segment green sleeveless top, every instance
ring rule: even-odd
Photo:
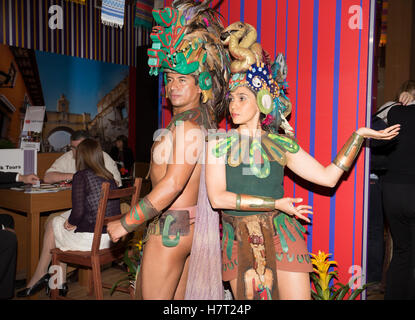
[[[275,199],[279,199],[283,197],[284,193],[283,185],[284,167],[286,164],[285,152],[298,153],[299,147],[294,139],[286,136],[276,134],[268,133],[263,134],[259,139],[241,135],[235,131],[229,133],[215,134],[220,137],[213,152],[217,158],[226,154],[226,177],[227,191],[239,194],[244,194],[271,197]],[[262,212],[250,211],[222,210],[225,214],[237,216],[244,216],[264,213]]]

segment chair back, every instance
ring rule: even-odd
[[[133,186],[127,188],[110,190],[110,183],[105,181],[102,185],[101,193],[96,219],[96,223],[94,231],[94,234],[91,251],[92,255],[97,255],[99,251],[100,244],[103,227],[108,224],[108,222],[120,219],[124,215],[121,213],[118,215],[105,218],[105,216],[107,205],[108,200],[113,199],[118,199],[130,196],[132,196],[130,205],[131,207],[135,206],[138,202],[142,183],[142,178],[136,178]]]

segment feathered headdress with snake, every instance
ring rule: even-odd
[[[257,37],[257,33],[254,27],[246,23],[238,21],[227,27],[221,34],[221,40],[224,45],[227,46],[232,60],[230,68],[232,73],[229,83],[230,92],[240,86],[246,86],[252,90],[256,95],[258,107],[262,114],[261,119],[262,126],[266,131],[277,132],[280,127],[284,130],[287,135],[294,136],[293,130],[286,119],[291,112],[291,104],[286,94],[287,82],[286,84],[287,70],[286,62],[283,55],[280,53],[272,64],[268,55],[256,41]],[[217,109],[218,116],[226,111],[220,105]]]
[[[159,71],[171,71],[183,74],[192,74],[198,77],[199,85],[202,90],[202,99],[201,103],[206,105],[212,114],[215,106],[226,103],[226,89],[230,74],[229,67],[230,59],[226,50],[220,41],[220,35],[224,28],[219,19],[219,14],[209,6],[212,0],[207,0],[197,3],[192,0],[174,0],[172,6],[157,10],[153,10],[153,17],[158,25],[154,27],[151,34],[152,46],[148,51],[150,71],[150,75],[158,75]]]

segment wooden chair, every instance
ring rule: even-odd
[[[112,262],[122,258],[126,249],[126,242],[121,240],[109,248],[99,250],[103,226],[109,224],[107,223],[121,218],[123,214],[106,218],[105,215],[108,199],[112,199],[123,198],[128,196],[132,196],[131,207],[138,203],[142,180],[141,178],[136,178],[133,187],[126,188],[122,189],[110,190],[110,184],[106,182],[102,184],[102,188],[100,200],[98,208],[95,228],[91,251],[63,251],[57,248],[51,250],[52,258],[52,265],[58,265],[62,262],[84,266],[92,269],[92,277],[90,277],[90,288],[93,284],[96,300],[103,300],[103,288],[111,288],[113,284],[108,284],[102,283],[101,272],[101,266]],[[59,295],[58,288],[50,290],[52,299],[68,299]],[[119,291],[129,292],[127,289],[123,290],[119,287]],[[88,289],[91,293],[91,288]]]

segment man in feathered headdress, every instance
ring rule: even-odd
[[[153,219],[148,227],[140,274],[137,279],[136,290],[137,298],[152,299],[223,299],[221,271],[218,215],[211,210],[206,194],[204,176],[204,167],[199,160],[203,159],[205,134],[207,130],[215,127],[214,107],[224,103],[229,71],[229,56],[220,41],[220,34],[223,30],[216,11],[210,8],[211,0],[198,3],[188,0],[175,0],[171,7],[153,11],[153,16],[158,25],[154,27],[151,36],[153,43],[152,48],[148,50],[150,74],[157,75],[161,70],[165,83],[166,95],[173,107],[173,118],[165,131],[157,136],[153,147],[150,174],[153,186],[152,191],[135,207],[119,221],[114,222],[108,226],[108,232],[114,241],[134,230],[144,222]]]

